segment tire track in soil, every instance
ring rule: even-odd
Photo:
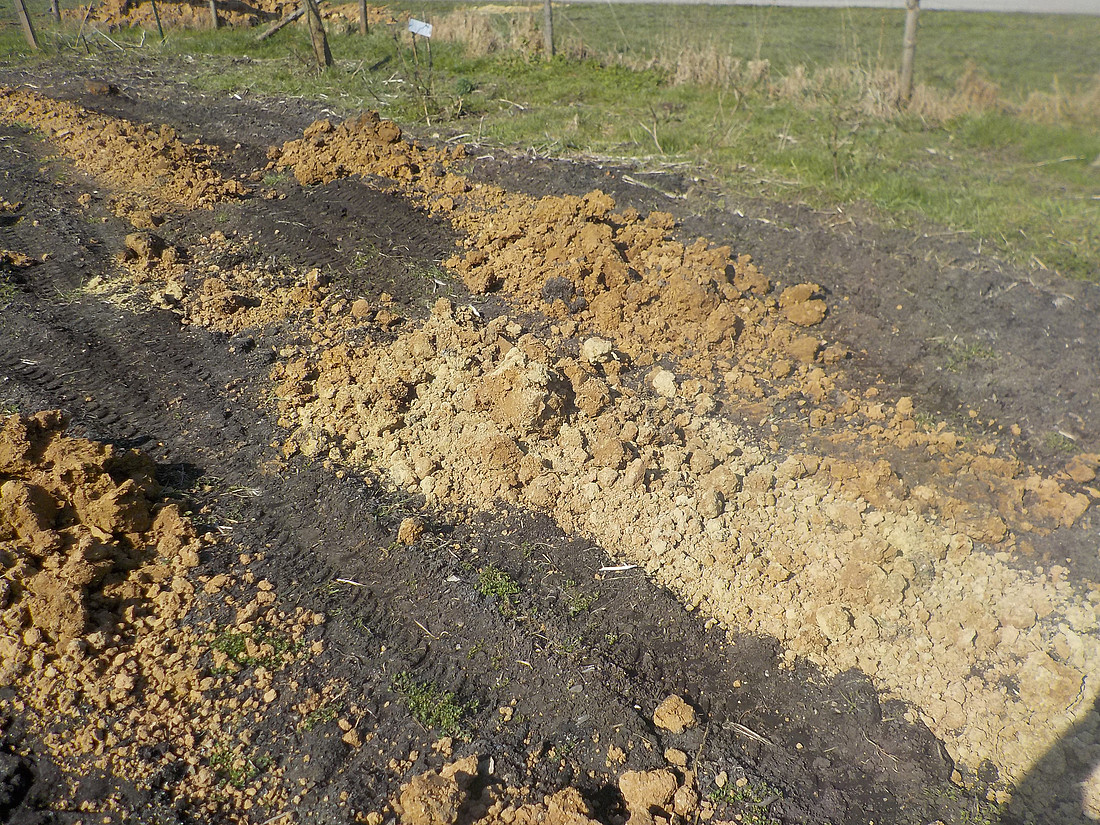
[[[277,261],[293,261],[294,266],[323,269],[352,294],[374,296],[387,291],[400,303],[415,303],[421,299],[423,286],[431,280],[433,268],[454,249],[454,232],[437,221],[428,221],[400,196],[371,191],[357,182],[342,180],[304,190],[292,181],[279,187],[284,199],[259,200],[223,205],[213,216],[193,215],[188,218],[189,232],[200,226],[205,233],[219,230],[249,236]],[[168,227],[180,222],[178,218],[169,220]],[[410,272],[419,274],[410,279]]]
[[[640,579],[621,603],[618,628],[628,631],[646,627],[646,641],[611,651],[601,672],[616,689],[589,697],[589,705],[612,707],[641,740],[658,744],[656,734],[618,698],[632,695],[652,708],[667,690],[683,691],[704,705],[716,727],[735,721],[763,724],[781,744],[791,745],[802,729],[818,739],[803,759],[747,743],[723,728],[710,732],[710,749],[724,755],[711,761],[712,771],[735,758],[797,790],[796,814],[821,815],[808,807],[815,793],[829,816],[844,821],[874,810],[897,815],[894,803],[876,804],[881,771],[867,776],[858,766],[875,762],[873,749],[858,744],[856,733],[882,743],[909,744],[913,752],[905,782],[897,779],[900,797],[944,778],[945,765],[932,758],[937,746],[925,729],[884,722],[873,693],[861,703],[850,730],[814,730],[805,708],[837,703],[846,683],[814,688],[822,679],[809,670],[776,678],[778,666],[736,700],[719,688],[733,673],[743,672],[749,685],[775,653],[768,640],[749,640],[732,649],[719,640],[717,631],[702,635],[676,601]],[[240,485],[255,481],[258,462],[269,454],[262,446],[242,451],[234,437],[260,445],[270,440],[274,427],[245,404],[229,416],[234,430],[226,433],[223,396],[214,388],[240,376],[216,337],[173,329],[161,314],[126,315],[100,304],[83,301],[36,311],[41,327],[17,322],[3,334],[12,344],[3,360],[6,372],[73,411],[89,432],[135,441],[165,442],[154,454],[161,461],[202,458],[204,465]],[[304,589],[346,575],[372,574],[372,590],[351,590],[352,613],[371,627],[383,625],[384,638],[403,651],[408,666],[461,690],[473,677],[459,655],[429,641],[394,609],[385,606],[403,593],[396,571],[428,579],[458,569],[413,555],[374,569],[333,526],[341,516],[355,520],[356,533],[378,539],[389,536],[392,524],[372,528],[360,511],[378,501],[380,491],[298,463],[277,478],[262,481],[263,495],[243,509],[257,523],[247,533],[256,546],[270,545],[270,575],[281,584]],[[517,564],[508,546],[495,536],[506,529],[547,537],[556,567],[590,573],[608,557],[568,542],[554,527],[529,523],[532,517],[509,513],[521,523],[491,522],[451,528],[460,543],[478,544],[503,566]],[[478,618],[501,644],[512,639],[512,627],[490,607],[481,604]],[[357,213],[365,213],[381,197],[356,184],[342,184]],[[183,390],[186,406],[179,419],[167,409],[162,383]],[[547,697],[549,675],[530,695],[557,711],[569,697]],[[827,750],[844,755],[833,770],[808,764]],[[541,786],[550,789],[564,780],[543,762]],[[532,725],[533,732],[551,742],[556,734],[550,720]],[[100,371],[108,363],[133,364],[133,370]],[[517,733],[510,742],[513,754],[523,755],[522,738]],[[373,657],[348,633],[347,648]],[[588,765],[600,769],[597,752],[583,754]],[[350,601],[344,596],[319,600],[331,607]],[[39,297],[49,293],[46,279],[34,289]],[[465,587],[464,605],[479,603]],[[317,231],[318,224],[305,224],[303,236]],[[661,764],[658,746],[653,761],[638,768]],[[515,758],[517,776],[523,776],[522,760]],[[288,233],[287,248],[301,249]],[[309,215],[304,207],[286,214]],[[333,263],[340,256],[321,250]],[[586,691],[600,687],[585,679]]]

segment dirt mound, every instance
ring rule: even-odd
[[[328,119],[316,121],[303,132],[303,138],[286,142],[281,148],[274,147],[268,152],[273,168],[293,168],[296,179],[303,185],[326,182],[350,175],[377,175],[399,181],[411,182],[419,177],[423,166],[447,161],[452,157],[462,157],[460,149],[452,154],[411,147],[403,141],[400,127],[391,121],[381,119],[375,112],[366,112],[356,118],[335,125]]]
[[[101,3],[80,6],[62,11],[62,18],[69,22],[86,22],[107,24],[108,30],[119,28],[142,28],[152,31],[157,29],[157,14],[164,28],[189,28],[202,29],[211,27],[211,18],[208,4],[204,2],[175,2],[160,0],[155,13],[152,3],[128,0],[107,0]],[[276,19],[295,8],[295,4],[260,0],[250,3],[235,1],[218,3],[219,25],[251,27],[263,22]]]
[[[330,34],[341,31],[346,32],[358,31],[360,23],[360,9],[358,3],[347,3],[336,5],[325,5],[321,7],[321,14],[327,30]],[[386,6],[367,6],[368,26],[390,25],[398,22],[398,18],[394,16]]]
[[[227,239],[223,233],[216,231],[198,238],[188,253],[186,263],[176,249],[150,233],[136,233],[126,237],[126,248],[120,255],[120,261],[128,277],[123,279],[99,276],[91,279],[87,287],[90,291],[127,302],[133,298],[133,284],[145,285],[149,291],[141,296],[142,306],[147,301],[180,314],[181,322],[233,334],[249,329],[260,328],[292,316],[312,317],[327,310],[322,304],[327,294],[325,276],[317,269],[306,270],[262,268],[244,262],[229,266],[222,265],[224,258],[250,246],[247,242]],[[350,305],[342,301],[334,314]]]
[[[807,454],[778,459],[750,433],[713,417],[696,386],[665,399],[658,390],[672,374],[652,373],[650,387],[632,387],[615,358],[595,364],[567,355],[567,340],[538,338],[504,318],[482,326],[471,312],[440,300],[424,325],[407,322],[392,346],[360,349],[336,342],[276,367],[282,421],[291,431],[287,452],[383,467],[400,487],[464,509],[498,498],[549,510],[563,528],[593,535],[624,562],[639,565],[695,605],[733,627],[774,634],[795,654],[838,671],[857,666],[890,691],[915,703],[964,765],[991,758],[1010,772],[1017,772],[1073,718],[1085,680],[1095,679],[1097,605],[1076,600],[1063,573],[1024,575],[972,550],[972,539],[910,512],[907,495],[886,465],[874,471]],[[1041,690],[1007,694],[1003,680],[1028,667],[1042,670]],[[1061,645],[1067,659],[1034,652]],[[971,594],[980,586],[985,598],[976,604]]]
[[[64,435],[64,419],[57,411],[4,418],[0,434],[0,687],[14,689],[0,698],[0,721],[18,717],[27,721],[59,764],[85,766],[76,775],[107,774],[121,781],[156,785],[190,770],[193,774],[179,793],[194,810],[233,821],[258,803],[279,805],[286,797],[279,770],[260,776],[247,741],[226,740],[231,715],[271,704],[256,698],[283,684],[279,671],[296,660],[310,658],[322,649],[310,642],[320,618],[300,610],[293,617],[275,613],[271,587],[246,573],[194,580],[192,573],[205,546],[177,504],[162,501],[152,462],[139,453]],[[240,607],[234,627],[194,625],[187,616],[207,601],[235,596]],[[49,803],[59,809],[90,803],[79,783],[53,789]],[[97,812],[128,811],[124,796],[91,799]]]
[[[119,192],[139,196],[142,204],[126,198],[118,202],[125,213],[135,212],[139,217],[133,222],[137,228],[148,228],[150,207],[181,206],[189,208],[210,207],[217,203],[247,195],[247,188],[237,180],[223,178],[210,167],[218,152],[216,147],[199,144],[184,145],[171,127],[164,125],[158,129],[90,112],[76,105],[52,100],[32,92],[4,87],[0,92],[0,119],[9,124],[25,124],[40,130],[79,167]]]
[[[943,424],[919,426],[910,399],[901,399],[895,412],[878,399],[879,389],[839,388],[846,349],[805,334],[825,317],[827,305],[817,284],[797,284],[772,297],[770,282],[745,255],[732,259],[728,247],[714,247],[701,238],[686,246],[672,238],[673,218],[659,211],[643,216],[631,209],[616,214],[614,200],[598,190],[583,197],[533,198],[470,182],[455,170],[462,149],[437,150],[402,141],[399,127],[370,113],[335,126],[329,120],[313,123],[303,137],[271,151],[272,168],[292,168],[301,183],[312,184],[351,175],[391,180],[398,190],[467,234],[464,251],[447,262],[474,293],[501,288],[521,306],[536,306],[556,322],[555,330],[563,336],[605,335],[636,366],[648,366],[663,357],[675,358],[679,368],[701,380],[683,387],[704,406],[710,406],[720,391],[760,409],[762,416],[777,415],[777,407],[795,402],[799,427],[835,443],[870,442],[871,462],[897,481],[884,453],[897,448],[921,456],[901,463],[926,465],[929,454],[938,460],[933,472],[916,477],[916,484],[888,483],[880,490],[881,472],[863,473],[841,460],[828,465],[837,484],[855,488],[875,505],[884,496],[911,499],[918,510],[932,510],[953,521],[977,542],[1014,541],[1008,530],[1045,531],[1074,524],[1090,506],[1087,494],[1067,491],[1060,480],[1042,478],[995,443],[968,444]],[[661,392],[670,399],[678,390],[661,372]],[[907,486],[920,487],[911,497]]]

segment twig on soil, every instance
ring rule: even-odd
[[[671,199],[685,199],[686,195],[677,193],[673,193],[653,185],[638,180],[629,175],[624,174],[621,179],[628,183],[655,191]]]
[[[351,585],[359,587],[363,587],[368,586],[364,584],[350,579],[342,578],[337,578],[334,582],[341,583]]]
[[[705,748],[710,728],[710,722],[709,719],[707,725],[704,731],[703,737],[694,757],[692,767],[693,775],[698,776],[698,766],[703,752]]]
[[[639,565],[631,564],[624,564],[626,565],[612,566],[606,566],[599,568],[599,572],[620,572],[636,568]]]
[[[97,28],[93,26],[92,31],[105,39],[121,51],[125,51],[124,48],[111,38]]]
[[[884,757],[890,760],[893,771],[898,773],[898,768],[899,758],[886,751],[879,745],[868,737],[864,736],[865,740],[873,746],[881,757]]]
[[[238,498],[257,498],[262,496],[262,492],[260,489],[241,486],[233,486],[226,491],[228,495],[231,495]]]
[[[773,746],[772,742],[749,728],[739,723],[731,722],[726,724],[729,728],[751,740],[766,745]]]
[[[1080,156],[1065,156],[1060,158],[1035,163],[1034,166],[1037,168],[1055,164],[1076,161],[1084,161],[1088,158]]]
[[[439,641],[444,635],[450,635],[445,631],[441,635],[436,635],[432,633],[422,624],[418,621],[414,619],[414,623],[428,636],[433,640]]]

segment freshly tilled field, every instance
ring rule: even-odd
[[[0,93],[4,138],[15,150],[5,192],[5,400],[20,412],[4,424],[0,548],[5,566],[2,711],[12,756],[6,812],[29,820],[65,809],[106,818],[155,797],[160,817],[222,816],[245,821],[752,821],[960,821],[973,810],[1009,821],[1071,822],[1100,817],[1096,707],[1100,594],[1088,542],[1100,455],[1076,445],[1055,461],[1029,450],[1020,422],[987,417],[979,397],[944,416],[888,375],[876,380],[842,334],[846,303],[817,280],[788,280],[714,238],[684,236],[677,216],[609,193],[627,186],[605,170],[569,173],[591,183],[580,193],[529,194],[458,145],[416,142],[371,112],[342,122],[248,109],[267,137],[218,148],[191,135],[229,131],[232,102],[189,124],[155,106],[155,88],[137,87],[124,102],[69,101],[80,68],[49,95],[12,86]]]

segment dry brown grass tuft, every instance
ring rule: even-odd
[[[1019,109],[1019,114],[1027,119],[1043,123],[1070,123],[1091,124],[1100,129],[1100,73],[1094,77],[1092,83],[1075,93],[1063,92],[1055,78],[1050,92],[1032,91]]]
[[[956,103],[965,106],[968,111],[976,112],[986,111],[1000,107],[1000,89],[998,85],[989,80],[987,75],[976,65],[970,61],[956,82],[954,95]]]
[[[657,69],[663,71],[672,85],[693,85],[705,87],[720,87],[746,93],[768,78],[770,71],[769,60],[744,60],[731,54],[728,46],[720,41],[714,41],[701,45],[682,36],[663,38],[652,56],[621,57],[620,62],[629,68],[639,71]]]
[[[771,67],[770,60],[766,59],[757,59],[748,61],[746,79],[749,85],[752,86],[759,82],[767,79],[771,73]]]
[[[815,78],[811,76],[802,64],[796,66],[786,75],[778,79],[770,85],[769,90],[773,96],[783,99],[798,99],[806,96],[809,91],[819,91],[834,78],[817,71]]]
[[[437,25],[433,36],[442,41],[463,43],[469,56],[481,56],[506,51],[514,51],[524,54],[536,53],[542,50],[542,39],[534,13],[514,13],[501,20],[488,11],[476,9],[457,9],[442,19]]]
[[[706,47],[699,49],[683,49],[670,72],[671,82],[676,85],[691,84],[706,86],[740,86],[742,79],[742,60],[731,56],[715,44],[710,44]]]

